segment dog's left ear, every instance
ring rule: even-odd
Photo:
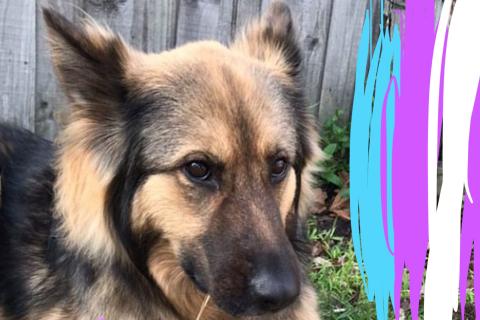
[[[250,24],[238,35],[231,48],[242,52],[258,59],[279,70],[283,71],[294,78],[299,74],[302,61],[302,57],[300,49],[297,42],[291,13],[289,7],[284,2],[278,1],[274,1],[260,19]]]
[[[127,62],[130,49],[116,34],[92,21],[86,20],[83,24],[75,25],[53,9],[43,8],[43,14],[47,29],[53,63],[61,85],[65,93],[74,106],[93,109],[98,111],[111,112],[104,109],[113,108],[116,102],[121,102],[124,91],[122,81],[124,77],[124,69]]]

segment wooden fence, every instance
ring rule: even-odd
[[[74,21],[79,21],[85,12],[95,18],[105,22],[135,47],[150,52],[159,52],[198,39],[216,39],[223,43],[228,43],[239,29],[250,19],[259,15],[272,0],[38,0],[0,0],[0,98],[0,119],[13,122],[30,129],[47,138],[53,138],[58,130],[56,116],[65,106],[65,100],[54,77],[45,39],[45,26],[41,17],[41,6],[52,6]],[[353,96],[357,48],[366,10],[372,1],[374,23],[378,23],[380,15],[378,0],[287,0],[295,17],[300,42],[304,52],[306,88],[308,102],[320,123],[338,108],[343,108],[347,118],[350,112]]]

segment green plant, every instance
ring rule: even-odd
[[[321,171],[317,174],[318,184],[320,187],[332,189],[339,189],[342,195],[348,195],[348,187],[349,149],[349,134],[350,130],[348,125],[344,121],[344,111],[339,109],[338,108],[333,116],[326,121],[323,126],[321,132],[321,143],[323,151],[327,158],[320,163]]]

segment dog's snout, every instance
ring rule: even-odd
[[[298,297],[300,290],[300,283],[298,273],[296,269],[291,267],[285,266],[273,265],[272,268],[262,268],[251,281],[251,294],[255,304],[257,305],[257,308],[263,312],[274,312],[284,308],[294,301]]]

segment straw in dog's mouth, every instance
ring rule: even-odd
[[[206,295],[206,296],[203,302],[195,320],[201,320],[202,315],[207,306],[210,299],[210,295]]]

